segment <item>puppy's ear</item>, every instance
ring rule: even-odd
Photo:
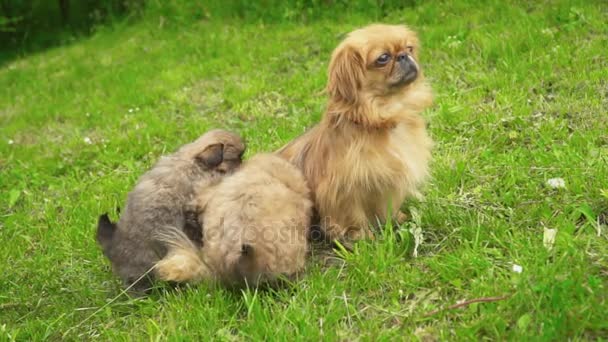
[[[107,213],[103,213],[99,218],[98,221],[97,238],[96,236],[98,242],[101,246],[105,253],[111,246],[114,233],[116,229],[116,224],[110,221]]]
[[[201,152],[195,156],[196,161],[204,166],[209,169],[211,169],[217,166],[222,163],[223,159],[223,155],[224,145],[220,143],[216,143],[218,144],[213,144],[208,146]]]
[[[358,51],[351,46],[346,45],[340,47],[334,51],[328,70],[328,83],[327,90],[331,98],[338,101],[353,104],[357,102],[358,91],[361,87],[365,69],[364,60]]]

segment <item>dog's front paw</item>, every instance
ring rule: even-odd
[[[375,240],[375,236],[371,229],[367,228],[358,228],[360,227],[355,228],[353,227],[348,230],[344,238],[347,240],[354,241],[362,240],[364,239]]]
[[[398,211],[395,216],[394,219],[395,223],[396,223],[399,225],[401,225],[405,223],[409,220],[409,216],[401,211]]]

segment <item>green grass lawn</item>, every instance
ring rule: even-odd
[[[89,37],[20,58],[0,62],[0,340],[82,339],[121,340],[210,338],[235,339],[381,340],[394,338],[456,340],[483,339],[608,339],[608,5],[602,1],[544,1],[527,4],[490,1],[475,6],[463,0],[420,4],[393,11],[339,12],[308,20],[286,13],[284,20],[227,19],[189,16],[186,10],[165,15],[147,11],[142,17],[99,28]],[[422,63],[436,93],[436,105],[425,113],[435,143],[433,173],[423,201],[408,203],[420,216],[400,230],[401,240],[389,235],[379,241],[359,243],[353,253],[342,254],[328,266],[312,261],[306,277],[289,288],[271,292],[211,290],[204,285],[176,290],[160,289],[144,300],[119,296],[121,287],[94,240],[97,215],[109,211],[114,219],[136,179],[160,157],[215,126],[235,130],[249,141],[248,155],[278,148],[319,120],[325,104],[323,90],[330,53],[347,31],[377,21],[408,24],[419,32],[423,46]],[[505,296],[502,300],[447,309],[463,300]],[[413,228],[422,230],[423,240],[413,257],[414,238],[407,232]],[[552,249],[543,242],[544,229],[558,230]],[[552,188],[546,183],[551,178],[563,178],[565,188]]]

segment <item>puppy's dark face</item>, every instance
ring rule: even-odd
[[[111,221],[107,213],[100,216],[98,220],[97,240],[102,248],[104,254],[110,261],[114,270],[120,277],[123,281],[125,286],[129,288],[129,295],[141,296],[148,292],[152,285],[153,277],[150,275],[145,275],[152,265],[150,260],[156,260],[158,255],[165,255],[167,252],[166,247],[158,243],[153,243],[151,249],[141,250],[134,248],[140,245],[129,237],[119,233],[117,224]]]
[[[116,228],[116,224],[111,221],[107,213],[100,215],[98,222],[97,237],[97,241],[103,249],[105,255],[108,256],[110,250],[112,246],[112,242]]]

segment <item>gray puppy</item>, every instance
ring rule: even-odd
[[[114,271],[124,282],[126,286],[131,286],[131,294],[142,294],[151,287],[153,280],[159,278],[155,270],[150,271],[158,261],[164,258],[172,242],[166,238],[166,231],[178,231],[188,239],[195,246],[202,247],[202,228],[198,225],[196,217],[189,217],[187,205],[192,200],[195,189],[200,189],[214,184],[226,174],[231,173],[240,166],[245,147],[244,143],[238,135],[224,130],[212,130],[203,135],[195,141],[185,145],[172,155],[162,157],[152,169],[141,176],[136,186],[129,194],[124,212],[117,223],[112,223],[106,214],[100,216],[98,224],[97,240],[106,256],[111,262]]]

